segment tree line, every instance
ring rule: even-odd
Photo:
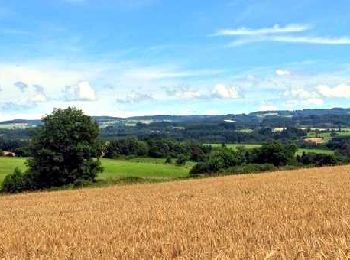
[[[290,167],[295,168],[305,166],[322,166],[339,164],[345,162],[343,159],[334,155],[320,154],[310,154],[304,153],[301,155],[296,155],[298,148],[295,144],[276,142],[265,143],[259,148],[251,149],[247,149],[243,147],[239,147],[235,150],[229,149],[222,147],[219,151],[214,151],[206,161],[197,163],[192,169],[190,173],[192,176],[199,175],[237,174],[238,173],[249,173],[263,171],[269,171],[277,168]]]
[[[206,160],[208,157],[212,149],[211,146],[201,144],[193,142],[178,142],[173,140],[163,139],[153,139],[149,138],[144,140],[139,140],[136,138],[127,138],[125,139],[113,140],[109,142],[105,145],[104,153],[104,157],[109,158],[132,157],[140,157],[163,158],[183,158],[188,161],[193,161],[197,162]]]

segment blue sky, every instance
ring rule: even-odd
[[[0,120],[19,118],[37,118],[52,111],[56,107],[77,106],[92,115],[126,116],[156,114],[217,114],[240,113],[262,110],[314,108],[349,107],[350,92],[350,4],[348,0],[329,1],[325,0],[205,0],[18,0],[0,0]]]

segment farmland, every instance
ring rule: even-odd
[[[307,148],[299,148],[297,152],[298,155],[302,155],[304,153],[312,153],[321,154],[330,155],[334,154],[334,151],[326,149]],[[260,147],[262,146],[259,144],[226,144],[226,147],[229,149],[237,150],[238,147],[243,147],[247,149],[261,148]],[[220,144],[211,144],[211,145],[214,149],[222,147],[222,145]]]
[[[340,166],[333,168],[306,169],[258,175],[233,176],[174,182],[169,183],[110,187],[106,188],[27,194],[0,197],[0,216],[1,242],[0,258],[9,259],[147,259],[161,258],[204,259],[218,258],[223,259],[343,259],[349,257],[350,221],[350,166]]]
[[[145,178],[149,177],[156,178],[175,178],[184,177],[188,176],[189,171],[193,164],[189,163],[185,166],[180,166],[165,164],[164,159],[160,159],[138,158],[140,159],[122,160],[118,160],[102,159],[102,165],[104,168],[104,172],[99,175],[98,179],[103,180],[116,177],[141,177]],[[23,170],[25,169],[25,159],[19,158],[14,158],[0,157],[0,183],[8,173],[12,173],[15,168],[18,167]]]

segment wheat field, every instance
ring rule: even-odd
[[[0,259],[200,259],[345,259],[350,257],[350,165],[342,167],[310,169],[252,175],[212,178],[146,185],[119,186],[106,188],[27,194],[0,197]]]

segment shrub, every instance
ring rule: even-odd
[[[298,157],[298,162],[305,165],[325,166],[329,165],[336,165],[337,163],[337,159],[334,155],[320,154],[316,154],[312,153],[306,154],[304,153],[303,155]]]
[[[253,153],[253,158],[252,162],[258,164],[272,164],[277,167],[280,166],[284,166],[288,164],[292,164],[296,161],[295,160],[294,156],[298,148],[294,145],[287,145],[277,142],[272,142],[270,143],[264,144],[261,148],[255,149]]]
[[[165,164],[171,164],[172,162],[172,158],[168,156],[165,161]]]
[[[4,180],[2,184],[2,191],[8,193],[18,193],[23,191],[27,189],[26,176],[19,168],[16,168],[14,172],[14,173],[7,175]]]
[[[176,162],[177,165],[182,165],[186,164],[187,159],[184,155],[180,154],[177,159]]]

